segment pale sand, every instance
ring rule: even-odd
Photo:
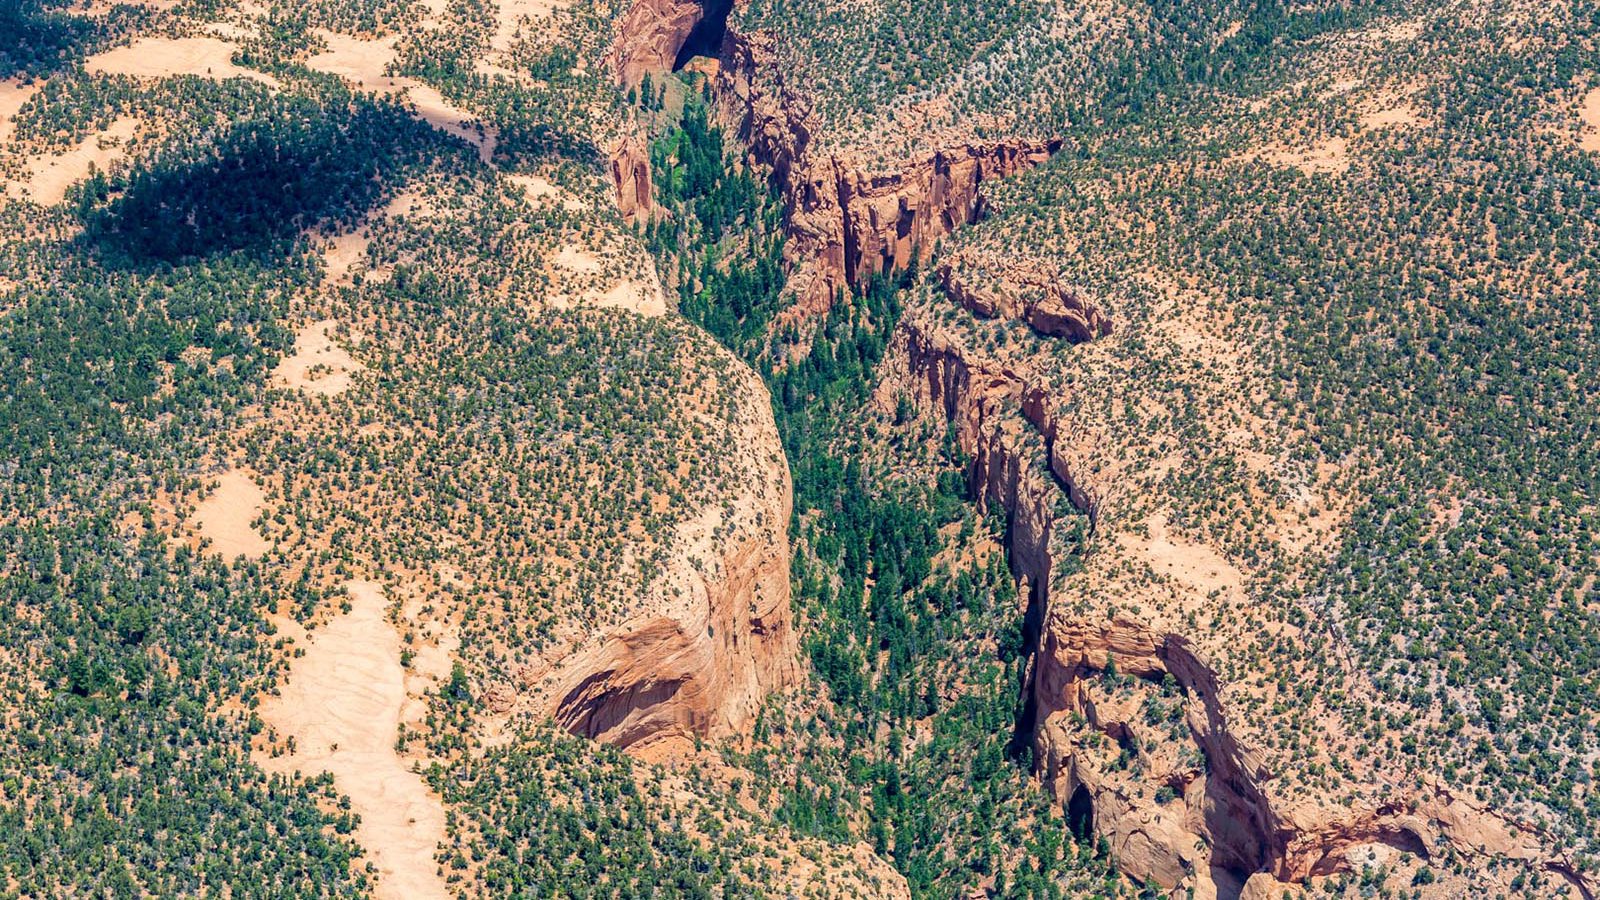
[[[14,131],[14,118],[30,98],[42,88],[44,82],[35,80],[32,84],[24,85],[17,79],[0,80],[0,144],[9,141]]]
[[[1419,120],[1419,116],[1414,108],[1409,105],[1403,104],[1395,107],[1368,112],[1362,115],[1359,120],[1363,130],[1371,130],[1395,126],[1408,126],[1416,124]]]
[[[352,810],[362,817],[355,836],[381,874],[374,896],[399,900],[451,897],[432,857],[445,835],[445,813],[440,799],[394,750],[402,707],[406,701],[405,674],[400,662],[401,640],[385,616],[388,602],[379,584],[356,580],[346,584],[352,609],[301,641],[305,654],[294,660],[281,694],[262,703],[261,717],[283,736],[295,737],[296,753],[258,761],[270,771],[331,772],[338,790],[350,796]]]
[[[218,485],[211,495],[201,502],[191,519],[201,538],[211,539],[210,550],[230,559],[238,556],[257,557],[270,549],[270,544],[250,525],[267,502],[264,493],[248,473],[241,470],[232,470],[217,477]]]
[[[326,396],[336,395],[346,390],[362,367],[346,350],[335,342],[333,333],[337,323],[329,320],[308,324],[297,333],[293,353],[280,361],[272,376],[273,385]]]
[[[1585,126],[1585,130],[1580,142],[1580,148],[1587,151],[1600,152],[1600,88],[1595,88],[1585,96],[1581,112],[1581,116]]]
[[[1144,560],[1156,574],[1170,576],[1184,590],[1185,599],[1196,605],[1213,592],[1240,593],[1244,582],[1244,575],[1221,554],[1209,546],[1190,542],[1171,532],[1165,513],[1157,513],[1146,520],[1149,538],[1129,532],[1118,534],[1118,542],[1135,557]]]
[[[556,0],[501,0],[498,4],[498,16],[495,33],[491,40],[491,49],[498,51],[506,51],[512,47],[524,19],[528,20],[531,27],[538,27],[540,20],[549,18],[557,9],[565,7],[567,3]]]
[[[127,46],[115,48],[91,57],[85,63],[90,72],[128,75],[149,78],[189,75],[222,79],[233,77],[250,78],[275,87],[279,83],[269,75],[235,65],[231,60],[236,45],[214,37],[195,37],[181,38],[145,37]]]
[[[381,93],[389,93],[406,97],[416,108],[417,116],[440,130],[473,144],[484,162],[492,161],[497,139],[492,130],[475,126],[471,114],[451,104],[434,88],[410,77],[391,77],[384,74],[385,68],[396,56],[395,38],[368,40],[326,31],[318,31],[330,49],[307,60],[307,68],[336,75],[359,87]]]
[[[667,311],[665,295],[652,266],[647,267],[643,277],[628,275],[613,279],[604,278],[604,261],[595,252],[569,244],[559,250],[551,261],[559,282],[567,291],[566,296],[551,298],[551,305],[560,308],[575,306],[624,309],[649,317],[661,316]]]
[[[585,201],[570,195],[544,177],[533,174],[511,174],[506,176],[511,182],[519,186],[528,200],[536,204],[547,198],[558,200],[564,208],[570,211],[583,211],[589,208]]]
[[[26,197],[45,206],[61,203],[68,187],[89,175],[91,165],[104,172],[113,161],[125,157],[125,142],[132,137],[139,124],[137,118],[125,117],[117,120],[105,130],[89,135],[77,147],[60,154],[34,157],[27,162],[29,173],[27,181],[7,184],[7,193],[14,197]]]

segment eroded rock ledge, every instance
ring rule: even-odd
[[[701,738],[720,738],[743,733],[768,695],[796,683],[800,675],[798,645],[791,618],[788,526],[793,498],[790,475],[765,387],[753,371],[722,349],[739,406],[728,446],[729,461],[742,473],[735,491],[706,505],[679,525],[661,573],[644,589],[628,618],[599,632],[577,635],[547,660],[522,668],[511,691],[486,698],[491,708],[505,715],[520,706],[549,716],[571,732],[627,749],[669,755]]]
[[[623,85],[637,85],[647,73],[668,71],[698,28],[717,25],[718,62],[712,84],[720,117],[741,139],[753,162],[769,169],[783,194],[786,217],[786,262],[802,308],[815,313],[826,309],[840,288],[861,286],[876,275],[892,273],[926,261],[938,239],[984,215],[983,183],[1007,177],[1046,162],[1062,146],[1060,141],[988,141],[941,148],[886,171],[874,171],[850,156],[817,152],[811,139],[819,127],[804,91],[792,88],[775,62],[774,35],[748,35],[723,27],[729,5],[711,0],[640,0],[623,19],[611,57],[616,76]],[[625,212],[639,205],[636,180],[620,176],[614,153],[614,180]]]
[[[1008,549],[1013,572],[1029,586],[1029,632],[1035,643],[1024,733],[1031,735],[1042,782],[1064,808],[1109,842],[1125,875],[1171,888],[1196,886],[1199,895],[1281,897],[1283,885],[1303,884],[1308,878],[1352,870],[1350,851],[1378,844],[1430,859],[1448,847],[1470,859],[1518,861],[1562,876],[1586,899],[1593,888],[1568,857],[1550,850],[1556,843],[1534,827],[1494,812],[1436,782],[1395,786],[1381,805],[1345,807],[1289,801],[1274,794],[1274,774],[1265,756],[1239,739],[1216,670],[1187,635],[1125,616],[1091,621],[1051,605],[1052,539],[1063,494],[1095,524],[1102,512],[1099,490],[1082,476],[1081,457],[1093,435],[1063,415],[1033,373],[975,352],[942,328],[913,313],[902,323],[891,347],[888,393],[905,392],[952,423],[963,450],[972,456],[971,486],[982,502],[999,504],[1008,516]],[[1163,681],[1183,698],[1177,707],[1187,736],[1179,741],[1143,720],[1144,699]],[[1114,762],[1130,746],[1145,758],[1154,777],[1133,779]],[[1106,688],[1106,671],[1111,659],[1127,686],[1117,692]]]
[[[971,484],[980,501],[1006,510],[1011,570],[1029,586],[1029,713],[1023,727],[1032,738],[1044,783],[1073,817],[1081,805],[1092,830],[1110,842],[1126,875],[1172,888],[1187,885],[1215,897],[1220,883],[1231,883],[1233,896],[1277,897],[1280,886],[1351,869],[1346,849],[1377,843],[1430,857],[1448,845],[1467,856],[1518,860],[1564,876],[1584,898],[1594,897],[1589,881],[1537,829],[1483,808],[1437,784],[1397,787],[1380,807],[1330,808],[1286,802],[1272,794],[1273,774],[1261,753],[1239,741],[1215,670],[1185,635],[1136,620],[1085,621],[1050,606],[1053,536],[1063,495],[1096,526],[1102,512],[1099,490],[1079,475],[1076,462],[1090,437],[1060,413],[1045,385],[1030,373],[980,355],[944,330],[913,314],[901,323],[891,348],[887,391],[903,390],[953,424],[962,449],[972,456]],[[825,311],[838,289],[927,260],[937,239],[983,216],[982,184],[1039,166],[1061,147],[1057,141],[993,141],[939,149],[886,172],[871,172],[850,157],[820,152],[812,144],[818,125],[803,89],[790,84],[773,61],[775,36],[723,30],[712,85],[724,123],[738,133],[752,162],[769,168],[785,199],[789,275],[805,311]],[[952,268],[940,273],[949,298],[980,316],[1017,318],[1045,334],[1087,342],[1111,333],[1111,320],[1078,291],[1032,275],[990,285]],[[1192,753],[1167,743],[1162,783],[1138,785],[1110,770],[1092,734],[1117,743],[1137,738],[1139,708],[1108,694],[1099,683],[1112,655],[1120,672],[1138,683],[1175,683]],[[697,0],[639,0],[621,24],[612,60],[623,85],[676,65],[691,34],[727,10],[724,2],[710,13]],[[637,170],[613,169],[625,210],[641,196]],[[668,673],[639,691],[681,692]],[[674,652],[644,654],[655,659],[676,659],[674,638],[660,645]],[[582,713],[584,723],[611,722],[609,714]]]

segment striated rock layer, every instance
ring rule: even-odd
[[[791,89],[772,52],[774,35],[744,35],[727,28],[720,36],[719,63],[711,83],[724,122],[739,135],[754,163],[769,168],[783,195],[786,214],[786,262],[803,309],[813,312],[825,311],[840,288],[858,287],[877,275],[894,273],[927,260],[936,241],[961,226],[975,222],[983,215],[982,184],[1040,165],[1061,148],[1061,141],[988,141],[937,149],[887,172],[872,171],[850,156],[817,152],[811,143],[818,126],[803,91]],[[709,15],[698,0],[640,0],[622,20],[611,57],[616,77],[624,85],[637,85],[646,73],[669,70],[698,25],[719,20],[726,8]],[[634,182],[618,175],[613,162],[613,179],[625,213],[640,205]]]
[[[764,386],[752,371],[730,358],[741,377],[740,439],[730,442],[730,452],[745,472],[739,493],[724,504],[714,504],[679,528],[675,552],[632,618],[586,641],[535,680],[548,712],[569,731],[625,748],[739,733],[752,721],[766,695],[794,683],[799,677],[798,648],[791,621],[787,524],[792,502],[790,475]]]
[[[1050,605],[1051,538],[1062,493],[1096,525],[1102,510],[1099,491],[1081,477],[1077,460],[1090,437],[1079,423],[1066,421],[1033,373],[986,357],[913,313],[903,322],[891,347],[889,393],[905,392],[952,423],[963,450],[972,456],[971,485],[982,502],[999,504],[1009,517],[1008,546],[1013,572],[1029,586],[1028,634],[1035,647],[1023,734],[1031,735],[1044,784],[1065,809],[1078,811],[1095,833],[1108,841],[1124,874],[1171,888],[1195,886],[1203,897],[1249,882],[1258,891],[1353,869],[1349,853],[1362,846],[1383,845],[1428,858],[1449,846],[1470,858],[1516,860],[1563,876],[1583,898],[1593,890],[1570,859],[1549,849],[1553,843],[1535,828],[1491,811],[1439,784],[1397,786],[1380,806],[1333,807],[1285,800],[1273,794],[1273,773],[1264,755],[1238,739],[1216,671],[1188,636],[1120,615],[1104,621],[1085,619]],[[1170,677],[1183,695],[1183,717],[1197,753],[1168,767],[1158,784],[1137,784],[1113,764],[1123,746],[1150,747],[1169,741],[1164,732],[1141,721],[1142,696],[1121,700],[1101,685],[1112,657],[1120,674],[1150,685]],[[1083,322],[1102,322],[1091,331],[1109,334],[1110,324],[1090,305],[1079,315]],[[1161,786],[1172,791],[1165,803],[1156,793]],[[996,311],[1015,300],[994,298]]]
[[[1011,570],[1028,586],[1027,633],[1032,656],[1023,736],[1032,738],[1043,781],[1069,813],[1110,843],[1125,874],[1171,888],[1190,886],[1201,896],[1271,896],[1310,877],[1351,870],[1349,850],[1378,843],[1427,858],[1447,845],[1470,857],[1519,860],[1564,876],[1582,897],[1594,896],[1586,878],[1535,829],[1483,808],[1437,784],[1397,786],[1380,807],[1331,808],[1276,798],[1265,756],[1238,739],[1215,671],[1188,636],[1126,617],[1091,622],[1051,607],[1052,537],[1062,496],[1098,526],[1101,493],[1078,475],[1080,451],[1088,439],[1081,424],[1064,420],[1040,378],[984,356],[913,313],[902,322],[891,347],[885,393],[905,392],[952,423],[962,448],[972,457],[971,484],[982,504],[998,503],[1007,515]],[[812,144],[818,125],[805,94],[773,64],[775,36],[728,31],[723,32],[712,82],[721,117],[742,139],[752,162],[769,168],[785,199],[788,265],[803,311],[824,311],[838,290],[927,261],[937,239],[983,216],[982,184],[1040,165],[1061,147],[1057,141],[992,141],[938,149],[888,172],[871,172],[847,155],[821,152]],[[1016,269],[996,283],[976,281],[954,266],[939,273],[949,298],[980,316],[1018,318],[1042,334],[1086,342],[1110,334],[1113,324],[1090,299],[1039,274]],[[1139,704],[1119,700],[1100,686],[1112,656],[1119,671],[1140,681],[1172,680],[1183,693],[1183,716],[1199,763],[1175,760],[1165,772],[1166,797],[1113,771],[1095,734],[1137,747]],[[628,85],[676,63],[686,41],[708,16],[696,0],[640,0],[622,22],[613,56],[618,80]],[[661,626],[664,636],[606,650],[609,658],[675,660],[694,656],[684,628]],[[628,715],[589,711],[590,685],[575,684],[564,712],[582,730],[626,738]],[[682,694],[670,663],[661,677],[607,680],[611,695]],[[618,194],[638,193],[638,181],[616,176]]]

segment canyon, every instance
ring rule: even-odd
[[[1024,587],[1027,650],[1031,653],[1020,734],[1033,749],[1039,780],[1072,819],[1109,843],[1125,876],[1206,897],[1275,897],[1313,877],[1360,870],[1360,859],[1403,853],[1426,860],[1448,852],[1473,861],[1511,861],[1560,876],[1578,897],[1593,897],[1593,887],[1578,865],[1538,829],[1433,782],[1387,786],[1382,802],[1347,807],[1279,796],[1271,756],[1241,738],[1218,669],[1184,628],[1112,614],[1100,620],[1051,605],[1055,539],[1063,496],[1093,531],[1103,522],[1106,488],[1083,476],[1082,454],[1097,437],[1091,424],[1069,419],[1043,377],[984,353],[915,310],[903,318],[892,339],[879,400],[907,393],[924,412],[949,422],[970,462],[969,485],[979,503],[1005,512],[1011,570]],[[726,24],[728,3],[709,7],[687,0],[640,0],[622,22],[611,59],[617,81],[627,87],[680,66],[693,41],[716,50],[709,80],[713,105],[725,127],[741,139],[748,162],[771,177],[784,202],[787,268],[799,318],[825,312],[838,292],[928,262],[938,240],[986,215],[983,184],[1044,164],[1062,142],[988,140],[938,148],[882,172],[847,154],[816,150],[818,128],[802,85],[792,84],[775,61],[776,34],[742,34]],[[936,276],[946,298],[982,319],[1019,320],[1044,337],[1091,343],[1113,334],[1113,321],[1092,297],[1025,263],[975,279],[959,262],[942,264]],[[1155,752],[1169,761],[1163,784],[1138,784],[1109,765],[1102,748],[1165,742],[1136,721],[1140,698],[1156,684],[1178,691],[1188,740]],[[612,180],[625,216],[648,212],[648,166],[640,167],[638,147],[624,144],[613,157]],[[1120,698],[1102,685],[1114,659]]]

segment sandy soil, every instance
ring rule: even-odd
[[[1155,573],[1173,578],[1187,596],[1185,605],[1204,606],[1205,597],[1219,590],[1232,595],[1240,592],[1245,579],[1242,573],[1222,555],[1209,546],[1191,542],[1171,532],[1165,513],[1157,513],[1145,521],[1148,537],[1129,532],[1118,534],[1118,541],[1129,554],[1148,563]]]
[[[200,537],[211,539],[210,550],[231,559],[237,556],[257,557],[270,549],[270,545],[250,524],[265,506],[265,494],[249,474],[241,470],[232,470],[217,477],[218,485],[215,491],[199,504],[192,518],[192,524]]]
[[[337,344],[333,336],[337,323],[329,320],[308,324],[297,333],[293,354],[282,359],[274,371],[272,381],[274,386],[301,390],[311,393],[330,396],[340,393],[350,387],[354,375],[363,368],[345,349]]]
[[[355,838],[368,850],[381,875],[375,896],[397,900],[450,897],[432,856],[445,835],[445,813],[440,800],[394,749],[402,707],[406,700],[405,673],[400,662],[401,640],[385,616],[388,602],[380,586],[363,580],[346,584],[352,609],[302,641],[305,654],[294,661],[281,695],[261,705],[262,718],[283,736],[294,736],[296,753],[259,761],[271,771],[332,772],[337,788],[350,797],[352,809],[362,817]]]
[[[9,141],[14,131],[13,119],[22,107],[43,85],[43,81],[36,81],[25,86],[17,79],[0,80],[0,144]]]
[[[269,75],[235,65],[230,59],[236,48],[235,44],[213,37],[195,37],[181,38],[147,37],[138,40],[131,45],[115,48],[88,58],[86,68],[91,72],[154,78],[186,74],[221,79],[236,77],[251,78],[276,87],[278,82]]]
[[[28,161],[28,177],[26,181],[7,185],[7,193],[14,197],[27,197],[43,205],[53,205],[62,201],[69,186],[88,176],[91,164],[104,172],[113,161],[125,157],[125,142],[134,135],[140,120],[125,116],[104,130],[90,135],[76,147],[62,154],[39,156]]]
[[[369,40],[325,31],[318,31],[330,49],[307,60],[308,68],[337,75],[358,86],[379,92],[403,95],[415,105],[418,117],[439,129],[473,144],[484,162],[492,161],[497,138],[492,130],[473,125],[474,116],[450,103],[434,88],[410,77],[389,77],[384,74],[385,67],[396,55],[395,38]]]
[[[1419,119],[1417,111],[1408,104],[1402,104],[1397,106],[1366,112],[1359,119],[1361,126],[1363,130],[1371,130],[1395,126],[1407,126],[1416,124]]]
[[[1585,97],[1581,111],[1581,115],[1585,128],[1580,144],[1581,149],[1588,151],[1600,152],[1600,88],[1594,88]]]
[[[553,265],[555,275],[565,294],[548,298],[550,305],[557,308],[588,307],[625,309],[646,316],[661,316],[667,311],[665,295],[652,269],[642,275],[606,276],[603,262],[591,252],[566,248],[558,253]]]
[[[491,48],[497,51],[507,51],[513,44],[521,23],[526,19],[533,23],[549,17],[558,9],[569,5],[561,0],[502,0],[498,5],[498,16],[496,31],[491,40]]]

